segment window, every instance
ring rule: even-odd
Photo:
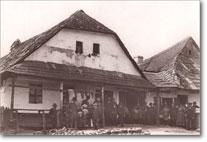
[[[76,49],[75,53],[78,54],[82,54],[83,52],[83,43],[80,41],[76,41]]]
[[[189,50],[189,56],[192,54],[191,50]]]
[[[93,46],[93,55],[97,55],[100,54],[100,45],[98,43],[94,43]]]
[[[30,84],[29,97],[29,103],[34,104],[38,104],[42,103],[42,85],[40,84]]]

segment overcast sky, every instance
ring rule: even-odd
[[[82,9],[89,15],[105,25],[117,33],[133,57],[138,55],[142,55],[147,58],[165,49],[186,37],[192,36],[199,46],[200,44],[200,18],[199,1],[133,1],[123,2],[115,1],[111,2],[107,1],[103,2],[88,1],[84,2],[78,1],[79,2],[71,1],[23,1],[25,2],[18,1],[14,2],[10,1],[1,1],[1,57],[9,53],[10,47],[14,40],[18,38],[23,41],[40,33],[43,32],[67,18],[76,11]]]

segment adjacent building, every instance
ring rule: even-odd
[[[142,62],[143,57],[139,57],[140,67],[143,71],[147,78],[158,88],[158,92],[152,92],[147,96],[147,100],[152,101],[156,99],[157,93],[159,93],[160,101],[159,99],[160,104],[168,103],[166,104],[171,105],[174,103],[179,104],[191,103],[196,102],[200,107],[200,49],[196,43],[192,38],[193,37],[189,37],[179,42],[173,46],[143,61]]]

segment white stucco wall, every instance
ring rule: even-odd
[[[1,97],[0,102],[0,106],[6,107],[10,108],[11,102],[11,87],[10,89],[9,84],[11,84],[11,80],[9,79],[3,82],[3,86],[0,87],[0,99]]]
[[[51,108],[53,103],[56,103],[58,108],[60,107],[60,91],[52,90],[43,90],[42,103],[38,104],[33,104],[29,103],[29,88],[27,87],[29,83],[30,82],[26,80],[22,80],[22,78],[17,78],[15,82],[16,85],[26,86],[24,87],[15,87],[14,90],[14,109],[49,109]],[[1,98],[1,106],[8,107],[10,108],[11,102],[11,86],[8,85],[11,85],[11,79],[8,79],[5,84],[3,88],[2,86],[0,90]],[[43,82],[43,86],[45,87],[47,86],[54,85],[54,83],[47,82]],[[57,83],[53,89],[59,87],[59,84]],[[52,88],[51,86],[50,88]]]
[[[58,91],[43,90],[42,103],[38,104],[33,104],[29,103],[29,89],[25,88],[16,87],[15,89],[14,102],[14,108],[17,109],[49,109],[51,108],[53,103],[56,103],[59,109],[60,99],[60,93],[58,93]]]
[[[59,83],[52,82],[48,81],[40,81],[42,83],[43,87],[44,88],[49,88],[51,89],[43,89],[42,96],[42,103],[38,104],[35,104],[29,103],[29,88],[15,87],[14,100],[14,108],[19,109],[27,108],[28,109],[49,109],[51,108],[53,103],[56,103],[58,109],[60,106],[60,91],[56,90],[49,90],[52,89],[59,89]],[[15,84],[20,85],[28,86],[30,84],[28,83],[36,82],[40,82],[38,81],[32,80],[31,81],[20,78],[18,78]]]
[[[46,62],[52,62],[62,64],[74,65],[79,66],[84,66],[92,68],[107,70],[112,71],[116,71],[136,75],[140,75],[139,73],[128,58],[113,35],[109,34],[96,33],[92,32],[80,31],[75,30],[63,29],[41,47],[25,59],[28,60],[34,60]],[[92,53],[93,49],[93,43],[100,43],[100,55],[96,56],[88,57],[87,55]],[[83,41],[83,54],[79,55],[75,54],[76,41]]]

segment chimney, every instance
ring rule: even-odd
[[[137,57],[138,59],[137,64],[139,65],[143,63],[143,58],[144,60],[143,56],[139,56]]]
[[[21,44],[21,41],[18,39],[16,39],[12,44],[10,50],[11,51],[17,47]]]

